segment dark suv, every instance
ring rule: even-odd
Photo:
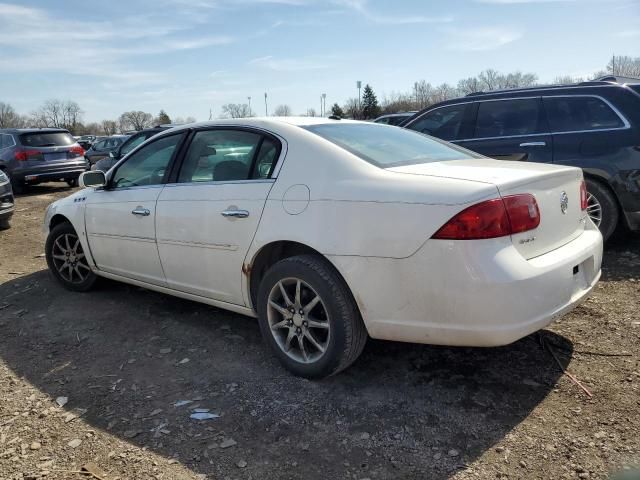
[[[0,167],[10,178],[14,193],[21,193],[27,185],[32,185],[48,181],[65,181],[71,186],[75,186],[79,175],[88,169],[88,164],[84,157],[84,150],[75,140],[67,130],[47,128],[40,129],[0,129]]]
[[[620,84],[603,80],[563,86],[538,87],[478,93],[433,105],[413,116],[402,126],[449,141],[484,155],[498,159],[559,164],[583,168],[588,190],[588,214],[607,239],[621,221],[632,230],[640,230],[640,84]]]
[[[94,170],[100,170],[106,172],[118,162],[122,158],[139,145],[158,133],[159,133],[172,127],[172,125],[161,125],[155,127],[143,130],[133,134],[117,147],[109,153],[107,157],[100,160],[93,164],[91,168]]]

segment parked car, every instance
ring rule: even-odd
[[[83,135],[79,137],[78,138],[74,137],[80,145],[81,146],[87,151],[96,140],[98,136],[92,135]]]
[[[404,127],[441,138],[493,158],[529,162],[551,163],[579,167],[583,169],[587,185],[590,216],[607,240],[620,222],[632,230],[640,230],[640,182],[638,178],[640,161],[640,84],[623,85],[612,82],[598,81],[565,86],[540,87],[473,94],[428,107],[406,122]]]
[[[297,375],[313,378],[334,374],[350,365],[360,354],[368,336],[379,339],[436,344],[486,347],[507,344],[542,328],[576,306],[587,296],[600,277],[603,238],[586,213],[586,192],[580,168],[494,160],[405,129],[367,122],[288,117],[264,119],[243,119],[185,125],[157,134],[108,172],[85,172],[79,181],[87,188],[51,204],[45,215],[46,255],[51,274],[70,290],[89,291],[99,275],[256,317],[266,342],[284,366]]]
[[[169,126],[160,126],[143,130],[134,134],[129,137],[114,150],[110,152],[108,157],[103,158],[94,163],[91,169],[106,172],[118,162],[122,158],[143,142],[160,132],[172,128]]]
[[[71,186],[76,186],[79,174],[89,169],[84,156],[84,149],[76,142],[68,131],[63,129],[48,128],[32,129],[0,129],[0,167],[10,178],[14,193],[22,193],[26,185],[34,185],[42,182],[53,181],[65,181]]]
[[[378,123],[391,125],[398,126],[400,125],[413,116],[417,112],[414,111],[410,112],[406,112],[391,114],[382,115],[374,120],[375,123]]]
[[[10,226],[10,221],[15,209],[13,193],[10,181],[7,175],[0,168],[0,230],[8,229]]]
[[[104,158],[108,158],[110,153],[118,148],[128,137],[124,135],[119,135],[115,136],[105,137],[97,140],[85,153],[85,157],[91,165]]]

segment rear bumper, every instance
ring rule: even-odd
[[[13,179],[22,182],[29,184],[33,184],[50,181],[77,179],[81,173],[85,172],[89,167],[88,163],[84,160],[77,162],[60,164],[46,165],[28,167],[21,169],[14,169],[11,173]]]
[[[330,257],[351,287],[369,333],[372,338],[430,344],[488,347],[508,344],[545,327],[574,308],[588,296],[600,277],[602,254],[602,235],[590,221],[585,232],[566,245],[528,261],[515,249],[510,238],[473,241],[428,240],[422,249],[411,257],[399,260],[378,258]]]

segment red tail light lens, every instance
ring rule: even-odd
[[[43,160],[43,156],[41,151],[37,150],[26,150],[22,149],[15,152],[15,159],[19,161],[25,161],[33,159],[34,160]]]
[[[519,194],[485,201],[467,208],[455,216],[435,233],[432,238],[437,239],[447,239],[464,240],[496,238],[535,229],[540,224],[540,212],[534,196],[529,194]]]
[[[588,204],[588,197],[587,193],[586,184],[584,180],[581,182],[580,189],[580,194],[581,210],[583,211],[587,210]]]
[[[83,156],[84,156],[85,152],[85,150],[79,145],[75,145],[71,147],[69,151],[72,157]]]

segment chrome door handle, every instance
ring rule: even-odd
[[[136,207],[131,213],[135,215],[144,216],[149,216],[150,214],[150,210],[139,206],[140,207]]]
[[[544,141],[540,142],[530,142],[522,143],[518,146],[523,147],[534,147],[539,146],[543,147],[546,146],[546,142],[542,142]]]
[[[229,218],[229,217],[240,218],[246,218],[249,216],[249,212],[245,210],[237,210],[235,209],[233,210],[229,209],[231,210],[226,210],[221,213],[222,216]]]

